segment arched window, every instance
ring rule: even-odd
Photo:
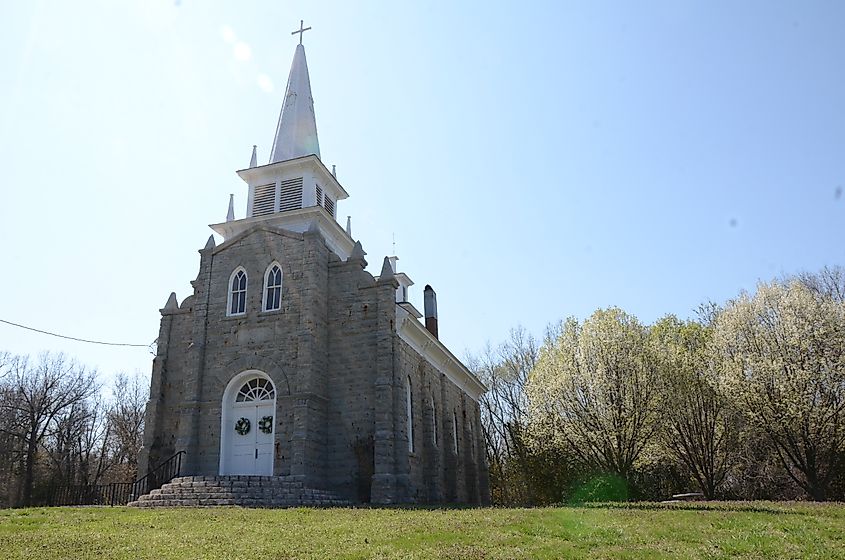
[[[269,311],[277,310],[281,308],[282,271],[278,263],[272,263],[265,274],[265,287],[263,301],[263,311]]]
[[[231,276],[228,303],[228,315],[237,315],[245,313],[247,289],[247,276],[245,270],[239,267]]]
[[[455,454],[457,454],[459,450],[458,443],[458,423],[457,416],[455,412],[453,412],[453,423],[452,427],[453,443],[453,449]]]
[[[272,384],[269,380],[261,378],[255,378],[242,385],[236,397],[235,402],[247,402],[271,400],[275,399],[275,390]]]
[[[437,416],[436,404],[434,399],[432,396],[431,403],[431,414],[432,422],[431,426],[432,430],[432,440],[434,447],[437,447],[438,441],[438,436],[437,431],[438,427]]]
[[[413,418],[412,395],[411,381],[409,376],[406,383],[406,397],[407,419],[408,452],[413,453],[414,451],[414,439]]]

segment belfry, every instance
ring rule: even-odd
[[[200,252],[199,271],[190,294],[180,303],[172,293],[163,309],[138,473],[159,476],[157,467],[176,455],[180,461],[179,477],[133,503],[138,506],[231,504],[275,506],[375,503],[489,503],[489,485],[478,401],[486,388],[437,338],[436,296],[429,285],[425,292],[425,318],[407,299],[412,280],[397,268],[396,257],[384,257],[379,276],[369,274],[362,243],[336,221],[338,204],[350,195],[321,160],[314,106],[302,34],[306,30],[301,23],[296,46],[268,163],[260,166],[254,147],[249,167],[236,172],[247,186],[246,217],[236,218],[231,198],[226,220],[209,226],[223,239],[218,245],[213,234]]]

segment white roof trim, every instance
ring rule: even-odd
[[[317,156],[313,155],[306,155],[295,159],[272,163],[252,168],[243,169],[236,171],[239,177],[249,185],[256,185],[271,180],[275,180],[283,176],[294,175],[303,170],[310,170],[321,179],[321,186],[330,192],[338,200],[343,200],[349,197],[348,193]]]
[[[402,306],[397,303],[397,333],[401,339],[414,349],[436,369],[454,383],[475,401],[478,402],[480,398],[487,389],[481,381],[436,338]]]
[[[311,206],[296,210],[271,214],[215,224],[208,226],[214,231],[223,237],[227,241],[256,225],[260,224],[279,229],[301,234],[310,230],[312,224],[316,223],[318,231],[322,234],[329,248],[340,258],[345,261],[351,253],[355,243],[346,233],[344,229],[320,206]]]

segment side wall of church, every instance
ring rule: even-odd
[[[397,339],[397,363],[403,382],[411,381],[411,397],[413,449],[408,445],[407,408],[403,408],[403,417],[400,427],[404,449],[408,454],[410,488],[409,497],[411,501],[422,503],[456,502],[477,504],[489,501],[489,488],[485,477],[478,476],[486,471],[486,460],[484,455],[483,436],[480,431],[480,409],[476,402],[403,340]],[[403,393],[404,404],[407,393]]]

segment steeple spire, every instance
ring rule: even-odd
[[[271,152],[270,163],[288,160],[312,154],[320,156],[314,108],[304,46],[300,43],[296,48],[286,88],[284,99]],[[293,33],[301,34],[304,30],[301,24],[301,30]]]

